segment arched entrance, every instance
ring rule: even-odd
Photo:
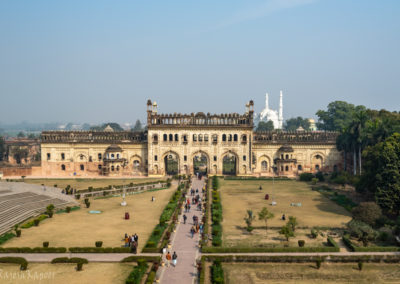
[[[176,153],[172,152],[167,152],[169,153],[165,154],[164,159],[165,173],[168,175],[175,175],[179,173],[179,157]]]
[[[209,160],[208,155],[201,151],[199,151],[193,155],[193,168],[194,174],[197,174],[198,173],[202,175],[207,175],[209,171]]]
[[[237,171],[237,164],[238,160],[236,155],[231,152],[228,152],[223,156],[222,163],[223,168],[222,171],[224,175],[236,175]]]

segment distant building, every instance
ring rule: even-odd
[[[308,120],[310,124],[310,128],[309,126],[310,131],[315,131],[317,130],[316,123],[314,119],[308,119]]]
[[[274,126],[274,129],[282,129],[283,125],[283,95],[281,90],[280,92],[280,100],[279,111],[273,110],[269,108],[269,96],[267,92],[266,96],[265,107],[261,112],[255,120],[267,122],[268,121],[272,121]]]

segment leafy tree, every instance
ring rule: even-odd
[[[300,117],[295,118],[291,118],[285,121],[284,128],[284,129],[289,131],[293,131],[297,130],[300,126],[305,130],[309,130],[310,128],[310,123],[308,119],[307,118],[303,118],[299,116]]]
[[[142,131],[143,129],[142,125],[139,119],[138,119],[135,124],[135,125],[132,130],[133,131]]]
[[[252,227],[252,223],[256,217],[253,215],[253,211],[251,210],[247,210],[247,214],[244,219],[245,223],[246,221],[247,228],[246,228],[248,232],[251,232],[254,228]]]
[[[18,138],[24,138],[25,137],[25,133],[22,131],[20,131],[17,135]]]
[[[365,223],[357,220],[352,219],[347,225],[350,234],[354,237],[358,238],[359,241],[362,241],[364,246],[368,246],[368,242],[375,240],[378,236],[378,234],[372,227]]]
[[[289,224],[285,224],[287,225],[283,226],[279,232],[280,234],[284,235],[288,242],[290,237],[294,237],[294,233],[290,225]]]
[[[353,208],[352,213],[354,219],[361,221],[371,226],[374,226],[376,221],[381,217],[382,213],[382,212],[379,206],[374,202],[362,202],[357,207]]]
[[[296,217],[290,216],[289,217],[289,221],[288,219],[287,225],[289,225],[293,232],[295,231],[296,227],[298,224]]]
[[[324,130],[331,131],[340,131],[346,128],[350,123],[352,119],[353,112],[355,108],[354,105],[343,101],[334,101],[329,104],[327,111],[322,110],[318,110],[316,114],[320,120],[317,123],[317,127]]]
[[[400,133],[396,133],[384,141],[366,148],[363,154],[364,159],[363,174],[360,181],[357,186],[357,190],[364,193],[366,192],[371,194],[375,199],[377,203],[382,209],[386,213],[393,216],[400,216]]]
[[[268,223],[267,225],[268,219],[270,219],[274,217],[274,215],[271,211],[270,213],[266,207],[263,207],[261,211],[258,214],[259,221],[260,220],[264,220],[266,227],[267,232],[268,230]]]
[[[270,120],[266,122],[262,121],[259,122],[257,127],[256,131],[270,131],[274,130],[274,126],[272,121]]]
[[[0,137],[0,161],[2,161],[6,151],[4,138],[1,135]]]

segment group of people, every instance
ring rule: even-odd
[[[174,252],[171,256],[169,250],[165,256],[166,261],[166,265],[168,268],[172,260],[172,264],[175,268],[176,267],[177,261],[177,255],[175,251]],[[165,250],[167,249],[164,249],[163,252],[163,254],[165,254]]]
[[[131,236],[126,233],[125,234],[124,240],[125,242],[125,247],[129,247],[131,248],[131,252],[135,254],[137,253],[138,241],[138,235],[136,233],[133,235],[131,235]]]

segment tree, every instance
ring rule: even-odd
[[[12,150],[13,159],[14,158],[16,160],[17,164],[21,164],[22,160],[26,160],[28,156],[28,149],[19,147],[17,147]]]
[[[260,220],[264,220],[266,227],[266,231],[268,231],[268,223],[267,225],[268,219],[270,219],[274,217],[274,215],[271,211],[270,213],[266,207],[263,207],[261,211],[258,214],[259,221]]]
[[[331,131],[340,131],[349,125],[352,120],[353,112],[355,108],[354,105],[343,101],[334,101],[329,104],[327,111],[322,110],[318,110],[316,114],[319,119],[317,123],[317,127],[324,130]]]
[[[298,224],[296,217],[290,216],[289,215],[289,219],[287,223],[291,228],[293,232],[295,231],[296,227]]]
[[[352,219],[347,225],[349,233],[350,231],[351,236],[355,237],[360,241],[362,241],[364,246],[368,246],[369,242],[374,240],[377,238],[378,234],[372,227],[365,223],[357,220]]]
[[[246,228],[248,232],[251,232],[254,228],[252,227],[252,223],[256,217],[253,215],[253,211],[251,210],[247,210],[247,214],[244,219],[246,223],[247,227],[248,228]]]
[[[374,226],[376,221],[377,220],[381,217],[382,213],[382,212],[379,206],[374,202],[361,202],[357,207],[353,208],[352,213],[354,219],[361,221],[371,226]]]
[[[22,131],[20,131],[17,135],[18,138],[24,138],[25,137],[25,133]]]
[[[132,130],[133,131],[141,131],[143,130],[142,125],[139,119],[138,119],[135,124],[135,125]]]
[[[0,161],[2,161],[6,151],[4,138],[1,135],[0,137]]]
[[[274,130],[274,126],[272,121],[270,120],[266,122],[262,121],[259,122],[257,127],[256,131],[270,131]]]
[[[28,136],[29,139],[35,139],[36,137],[34,133],[30,133]]]
[[[363,156],[364,160],[363,171],[360,181],[357,185],[357,191],[364,193],[370,193],[382,210],[386,213],[395,217],[400,215],[400,133],[396,133],[384,141],[372,146],[367,147],[364,151]]]
[[[300,126],[305,130],[309,130],[310,128],[310,123],[308,119],[307,118],[303,118],[299,116],[300,117],[295,118],[291,118],[285,121],[284,128],[285,130],[292,131],[296,131]]]
[[[290,225],[289,224],[285,224],[287,225],[283,226],[279,232],[281,234],[285,236],[286,240],[286,241],[290,241],[289,240],[290,237],[294,237],[294,233]]]

